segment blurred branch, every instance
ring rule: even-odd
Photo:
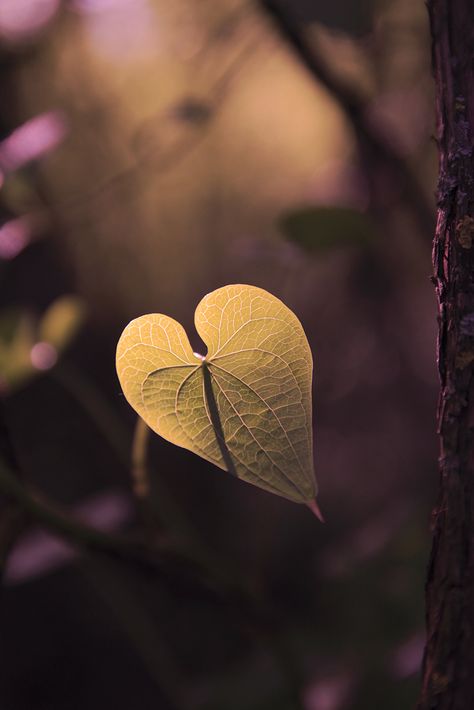
[[[431,205],[407,162],[398,154],[391,144],[374,131],[367,119],[367,106],[366,101],[357,89],[336,77],[330,70],[314,42],[308,40],[298,24],[277,0],[261,0],[261,6],[273,22],[282,37],[291,47],[302,63],[314,78],[327,89],[336,101],[352,125],[362,151],[366,152],[371,162],[385,169],[390,176],[394,185],[401,188],[404,199],[408,205],[422,237],[431,243],[435,222],[434,209]]]
[[[147,146],[131,166],[104,180],[79,198],[66,198],[62,206],[70,210],[81,211],[85,202],[101,199],[112,191],[130,190],[137,196],[154,185],[149,176],[165,175],[186,160],[208,135],[210,126],[217,113],[222,107],[235,80],[254,53],[257,42],[252,40],[240,50],[227,67],[223,69],[204,97],[197,97],[185,94],[181,100],[170,105],[154,117],[150,118],[141,130],[146,133],[147,125],[152,124],[154,135],[160,133],[160,129],[170,120],[195,128],[191,133],[185,131],[178,142],[169,146],[153,147]],[[236,20],[244,11],[248,11],[251,6],[244,4],[228,21]]]
[[[41,525],[79,550],[121,561],[156,577],[174,590],[188,597],[192,594],[198,599],[204,597],[209,602],[226,607],[231,615],[237,617],[247,627],[246,632],[253,631],[271,652],[291,695],[293,710],[302,710],[301,687],[295,673],[295,665],[279,634],[279,626],[269,604],[251,591],[241,580],[228,574],[229,570],[225,567],[224,572],[211,566],[208,557],[199,554],[194,558],[195,546],[191,545],[189,554],[173,549],[155,548],[124,536],[108,534],[72,518],[69,514],[23,483],[16,475],[17,465],[9,465],[0,457],[0,495],[10,502],[29,519]],[[6,450],[3,442],[10,442],[2,422],[2,451]]]
[[[143,548],[130,541],[109,535],[83,524],[73,520],[64,512],[18,480],[14,473],[4,462],[0,460],[0,491],[2,495],[14,502],[32,517],[36,522],[41,524],[54,533],[58,534],[68,542],[76,546],[94,551],[116,554],[120,557],[142,561]]]
[[[142,568],[144,571],[153,572],[163,578],[169,575],[178,581],[189,583],[189,571],[193,572],[191,576],[200,578],[197,585],[201,591],[203,587],[212,588],[203,580],[201,571],[194,561],[177,551],[153,550],[139,542],[122,536],[105,533],[71,518],[67,513],[21,482],[10,467],[0,460],[0,494],[14,503],[33,520],[75,547],[93,553],[104,554]],[[171,570],[171,562],[176,563],[182,567],[183,571],[187,568],[185,579],[177,569]]]
[[[253,618],[253,597],[242,582],[213,565],[210,556],[201,551],[200,544],[191,538],[188,553],[184,552],[182,542],[179,548],[151,546],[129,537],[106,533],[72,518],[70,514],[22,481],[19,468],[5,423],[0,415],[0,496],[29,519],[40,525],[78,549],[95,554],[102,554],[125,562],[150,573],[154,573],[167,582],[176,583],[188,594],[192,591],[199,597],[204,593],[214,601],[224,599],[242,613]],[[170,505],[167,521],[174,511],[175,506]],[[177,513],[179,521],[181,516]]]

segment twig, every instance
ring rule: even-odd
[[[96,529],[74,520],[39,494],[31,490],[18,480],[11,469],[4,462],[0,461],[0,493],[4,496],[18,505],[36,521],[77,547],[88,549],[98,552],[111,554],[141,562],[145,561],[142,546],[123,538],[104,533]]]
[[[295,702],[298,694],[295,688],[295,676],[293,667],[289,667],[287,653],[283,654],[281,644],[277,641],[274,618],[264,601],[257,598],[238,580],[228,580],[225,576],[205,568],[192,558],[176,551],[169,552],[152,549],[141,543],[126,537],[104,533],[69,517],[66,513],[24,485],[4,462],[0,460],[0,494],[17,505],[34,520],[78,549],[122,561],[157,577],[167,585],[195,598],[205,597],[209,601],[226,607],[246,624],[249,630],[253,629],[270,650],[287,681],[288,687]],[[300,710],[301,706],[296,703],[295,708]]]
[[[391,176],[394,185],[401,187],[405,201],[409,206],[420,233],[427,242],[431,240],[435,222],[434,209],[427,199],[412,171],[404,159],[394,150],[392,146],[373,130],[367,119],[367,108],[366,101],[354,87],[342,81],[332,74],[314,43],[307,40],[297,23],[281,6],[277,0],[261,0],[261,6],[271,18],[280,34],[292,48],[311,75],[329,91],[340,106],[352,125],[362,149],[368,152],[372,160],[379,162]]]
[[[145,535],[145,539],[153,545],[159,538],[160,533],[167,527],[172,531],[176,525],[176,518],[172,515],[175,507],[166,491],[155,502],[155,496],[151,489],[150,477],[147,460],[147,453],[151,430],[140,416],[137,416],[132,442],[131,461],[131,477],[133,492],[135,496],[139,516]],[[181,517],[177,515],[178,522]]]
[[[138,541],[128,537],[106,533],[76,520],[17,479],[14,473],[4,462],[0,460],[0,494],[17,505],[35,521],[76,548],[96,554],[104,554],[131,564],[145,571],[157,574],[164,580],[171,576],[172,581],[185,581],[187,585],[192,577],[199,580],[197,585],[201,592],[204,587],[210,590],[213,586],[209,580],[205,580],[203,572],[194,561],[180,552],[151,549]]]

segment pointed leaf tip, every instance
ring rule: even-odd
[[[322,514],[316,499],[312,499],[314,500],[308,501],[305,503],[307,506],[315,516],[319,519],[321,523],[325,523],[325,520]]]

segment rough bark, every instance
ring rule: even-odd
[[[424,662],[422,691],[418,710],[472,710],[474,706],[474,164],[473,147],[474,125],[474,0],[430,0],[429,5],[433,47],[433,65],[437,94],[437,123],[439,154],[438,214],[433,250],[434,279],[439,307],[438,365],[441,383],[438,416],[440,440],[440,488],[438,501],[433,514],[433,544],[426,587],[427,621],[427,644]]]

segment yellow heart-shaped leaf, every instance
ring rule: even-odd
[[[195,311],[195,326],[208,349],[206,356],[194,354],[183,326],[172,318],[159,314],[144,315],[134,320],[125,328],[117,346],[117,372],[124,393],[128,401],[150,428],[168,441],[190,450],[225,470],[229,470],[243,480],[294,501],[307,503],[315,498],[316,488],[313,469],[311,392],[312,376],[312,356],[302,325],[294,314],[278,299],[262,289],[246,285],[230,285],[213,291],[202,299]]]

